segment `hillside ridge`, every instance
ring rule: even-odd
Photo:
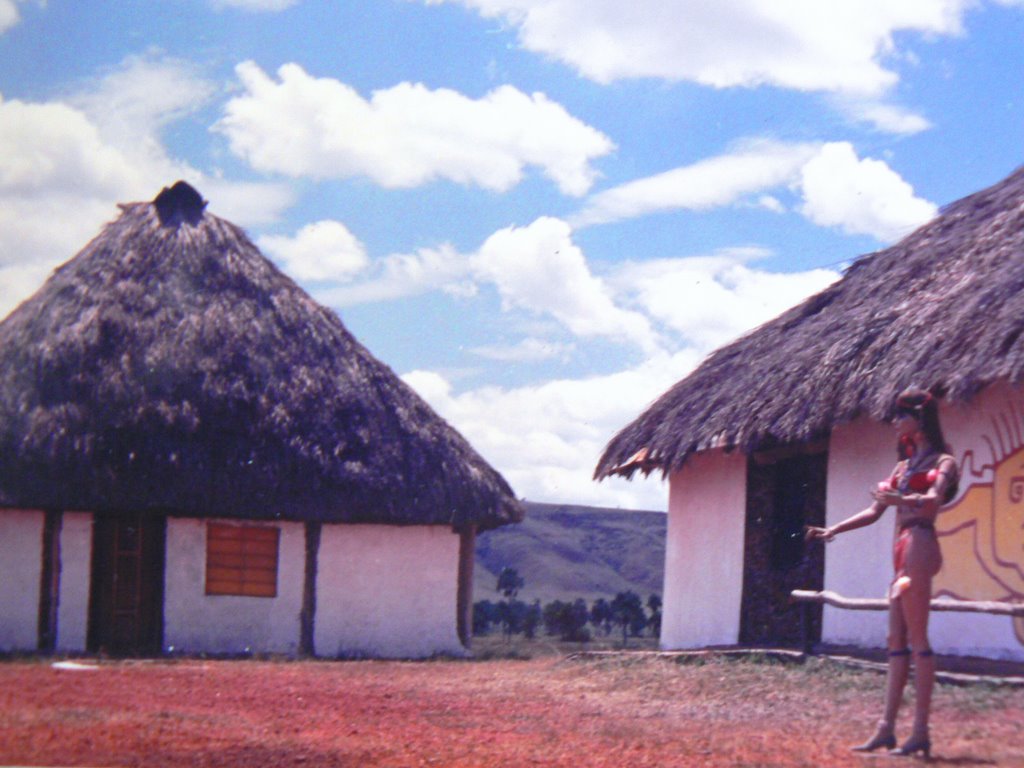
[[[652,593],[661,594],[664,569],[666,514],[654,511],[638,511],[524,501],[526,516],[523,522],[485,532],[477,538],[474,601],[502,599],[495,589],[498,575],[504,567],[515,568],[526,582],[517,599],[529,602],[540,600],[543,604],[556,599],[569,600],[581,597],[590,602],[601,597],[609,599],[621,591],[633,590],[645,600]]]

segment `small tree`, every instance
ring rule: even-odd
[[[499,621],[502,625],[506,641],[510,641],[512,634],[522,630],[522,623],[525,617],[526,607],[522,602],[515,599],[518,592],[524,585],[525,581],[514,568],[504,567],[498,576],[496,590],[506,598],[498,604]]]
[[[570,607],[568,620],[570,632],[566,639],[578,642],[589,642],[590,638],[590,634],[586,627],[589,616],[586,602],[581,598],[577,598]]]
[[[472,615],[473,635],[484,635],[488,634],[492,623],[498,622],[497,606],[488,600],[474,602]]]
[[[542,620],[542,607],[538,598],[528,609],[524,621],[523,628],[524,634],[527,639],[534,639],[536,635],[536,631]]]
[[[662,600],[659,594],[651,594],[648,599],[647,604],[650,614],[648,621],[648,625],[651,629],[652,636],[659,637],[662,617]]]
[[[642,600],[637,594],[631,591],[616,594],[611,604],[612,619],[615,624],[621,627],[623,638],[623,646],[626,646],[628,639],[628,633],[632,632],[635,636],[646,624],[646,617],[644,613]]]
[[[548,634],[555,635],[566,641],[585,642],[589,641],[590,636],[586,629],[588,614],[585,601],[578,599],[572,603],[556,600],[546,605],[543,610],[543,619]]]
[[[504,567],[500,573],[497,582],[496,588],[506,599],[510,600],[516,597],[520,589],[524,587],[525,581],[519,574],[515,568],[508,567]]]
[[[610,634],[612,617],[611,612],[611,606],[605,598],[600,598],[593,603],[590,612],[590,622],[606,636]]]

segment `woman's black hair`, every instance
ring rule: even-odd
[[[951,449],[945,440],[939,420],[937,399],[924,389],[912,388],[903,391],[896,399],[896,416],[912,416],[921,426],[921,430],[933,448],[944,453],[950,453]],[[954,472],[952,477],[949,476],[944,501],[948,502],[955,496],[958,489],[958,472]],[[901,458],[908,458],[913,452],[913,443],[909,439],[901,438],[898,449]]]

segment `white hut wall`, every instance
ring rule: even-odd
[[[91,564],[93,516],[89,513],[65,512],[62,517],[59,552],[59,593],[56,650],[60,652],[82,652],[86,649],[91,575]]]
[[[668,650],[736,643],[739,635],[744,563],[744,539],[746,484],[746,457],[740,452],[729,454],[717,450],[691,456],[684,467],[670,478],[661,648]]]
[[[945,563],[933,583],[934,597],[1024,602],[1024,393],[999,383],[985,390],[967,406],[945,406],[941,412],[942,427],[962,470],[959,495],[940,514],[936,526]],[[833,433],[828,495],[828,520],[831,525],[867,505],[867,491],[888,475],[894,463],[894,434],[891,427],[860,421],[837,429]],[[842,535],[827,549],[826,588],[854,597],[883,597],[892,575],[891,552],[893,517],[889,511],[879,524]],[[937,652],[1024,660],[1024,620],[970,613],[935,612],[930,621],[930,639]],[[823,641],[873,646],[885,645],[886,620],[881,614],[825,608]]]
[[[305,566],[305,536],[303,523],[291,522],[268,524],[246,522],[247,526],[275,528],[280,530],[277,573],[276,595],[272,597],[206,594],[207,536],[210,524],[241,525],[238,521],[172,518],[167,519],[164,612],[164,647],[167,652],[202,652],[227,653],[263,652],[294,654],[298,652]]]
[[[3,509],[0,513],[0,651],[36,650],[38,643],[38,628],[42,566],[43,535],[45,515],[42,511]]]
[[[890,475],[896,460],[895,446],[896,438],[893,428],[872,420],[859,420],[836,428],[831,435],[826,497],[826,525],[833,525],[871,505],[870,491]],[[826,545],[825,588],[849,597],[883,598],[892,577],[892,553],[893,519],[890,511],[877,524],[842,534]],[[885,647],[887,623],[883,614],[875,612],[842,610],[826,606],[822,618],[822,641],[828,643],[847,644],[865,647]]]
[[[456,654],[465,653],[457,634],[457,598],[460,536],[447,526],[323,525],[317,568],[314,644],[317,655],[331,657],[369,657],[422,658],[441,653]]]

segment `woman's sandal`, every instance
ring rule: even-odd
[[[882,748],[893,750],[896,745],[896,740],[892,727],[886,723],[880,722],[874,735],[866,743],[852,747],[852,751],[861,752],[871,752],[877,749]]]
[[[898,748],[890,751],[890,754],[894,756],[912,756],[918,752],[922,753],[925,760],[930,759],[930,740],[927,734],[921,735],[913,735],[902,745]]]

